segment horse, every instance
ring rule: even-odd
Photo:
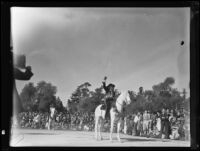
[[[122,117],[119,115],[121,115],[123,111],[123,107],[126,105],[130,104],[131,102],[129,91],[125,91],[120,94],[116,101],[116,105],[117,113],[116,110],[112,107],[110,110],[111,127],[110,128],[110,140],[112,143],[112,135],[114,127],[115,122],[117,122],[117,137],[119,142],[121,142],[119,132],[120,134],[120,128],[122,120]],[[105,119],[105,115],[106,111],[101,109],[102,104],[98,106],[97,106],[95,110],[95,139],[98,140],[98,135],[100,138],[100,140],[102,140],[101,131],[102,124],[104,119]]]
[[[52,123],[54,123],[55,122],[55,112],[56,112],[55,107],[50,107],[50,114],[48,119],[48,130],[50,130],[51,128]],[[54,125],[54,124],[53,124]],[[54,126],[53,127],[54,127]]]

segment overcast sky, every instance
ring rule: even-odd
[[[189,8],[30,8],[15,7],[11,8],[12,26],[13,46],[15,53],[21,53],[26,55],[27,65],[31,65],[34,75],[30,81],[17,81],[17,86],[19,93],[26,83],[32,82],[36,85],[39,81],[43,80],[50,82],[58,88],[57,95],[65,102],[73,91],[81,84],[89,81],[92,85],[91,90],[100,86],[104,76],[108,76],[108,83],[113,82],[120,91],[127,90],[132,90],[137,92],[139,87],[143,86],[145,90],[152,89],[153,85],[162,82],[166,77],[171,76],[175,78],[175,86],[181,91],[184,87],[189,92],[189,34],[190,12]],[[183,40],[185,43],[182,47],[179,42]]]

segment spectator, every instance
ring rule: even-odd
[[[139,116],[139,112],[135,115],[134,119],[134,123],[133,134],[134,135],[138,136],[137,125],[138,127]]]
[[[187,125],[185,125],[185,115],[178,110],[177,113],[172,110],[166,110],[166,112],[163,108],[162,113],[160,116],[160,112],[155,113],[150,113],[150,111],[145,111],[143,115],[139,111],[137,114],[129,115],[126,116],[124,125],[126,130],[125,131],[129,135],[134,135],[141,136],[144,134],[148,136],[149,137],[160,137],[159,133],[166,137],[164,138],[177,139],[185,139],[185,134],[186,129],[188,129]],[[65,112],[61,112],[56,114],[56,129],[63,129],[82,130],[93,131],[94,129],[94,113],[83,113],[77,112],[73,113]],[[45,126],[48,121],[48,113],[36,112],[22,112],[18,114],[18,118],[20,122],[20,126],[23,128],[37,128],[42,129],[46,128]],[[107,120],[103,122],[103,129],[101,129],[105,132],[109,132],[110,130],[110,122],[111,121]],[[172,130],[171,136],[170,133],[170,126]],[[190,134],[186,134],[188,138],[188,136]]]
[[[125,117],[124,120],[124,132],[123,130],[124,134],[127,134],[127,117]]]
[[[159,111],[157,112],[156,123],[156,127],[159,133],[160,131],[161,133],[161,115]]]
[[[143,132],[143,117],[142,113],[139,112],[139,117],[138,115],[139,118],[137,126],[137,136],[141,136]]]
[[[157,115],[155,111],[153,114],[152,112],[151,119],[151,128],[150,126],[151,131],[155,130],[156,126],[156,115]]]
[[[169,139],[170,129],[169,118],[165,109],[163,108],[161,116],[161,134],[162,138],[164,138]]]
[[[151,121],[152,116],[149,110],[148,109],[147,114],[148,120],[147,118],[148,124],[147,134],[148,136],[151,131],[152,119]]]
[[[132,135],[133,134],[134,120],[134,116],[136,115],[130,115],[130,116],[129,129],[128,127],[129,131],[129,134]]]
[[[143,116],[143,133],[146,137],[148,134],[148,128],[149,120],[150,118],[148,112],[147,114],[147,110],[145,110]]]

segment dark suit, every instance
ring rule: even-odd
[[[114,89],[113,91],[111,90],[110,90],[109,86],[110,88],[109,84],[107,87],[105,82],[101,82],[103,83],[103,87],[106,93],[105,97],[102,99],[105,101],[106,107],[106,117],[109,117],[109,112],[111,108],[111,107],[115,105],[115,99],[114,101],[115,95]]]
[[[161,134],[165,134],[165,138],[169,139],[170,129],[170,127],[169,118],[167,114],[161,114]]]

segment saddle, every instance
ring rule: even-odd
[[[105,110],[106,111],[105,116],[106,119],[110,119],[110,115],[109,112],[112,107],[116,113],[117,112],[118,113],[115,103],[115,101],[113,100],[110,102],[106,102],[108,103],[104,102],[103,105],[102,103],[101,110]],[[107,99],[107,101],[108,101],[108,100]],[[110,100],[109,99],[109,101],[110,101]]]
[[[105,103],[103,103],[100,109],[102,110],[106,110],[106,108],[107,108]]]
[[[111,100],[108,99],[102,103],[101,110],[108,110],[106,109],[110,110],[112,108],[116,109],[114,108],[116,108],[115,101],[110,99]]]

